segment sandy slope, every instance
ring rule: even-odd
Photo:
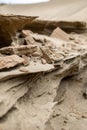
[[[59,20],[75,20],[79,21],[77,20],[86,21],[87,19],[86,13],[87,11],[87,0],[61,0],[63,1],[57,0],[51,0],[50,2],[37,4],[29,5],[5,5],[1,7],[0,8],[0,13],[9,14],[9,13],[12,14],[16,14],[29,15],[33,15],[40,16],[41,19]]]
[[[67,90],[65,95],[65,99],[61,104],[57,104],[54,108],[53,111],[54,109],[54,111],[49,121],[48,122],[45,130],[87,130],[87,103],[86,98],[85,100],[82,96],[82,92],[84,91],[84,87],[86,82],[87,70],[86,72],[87,68],[85,68],[83,72],[78,75],[73,77],[74,78],[69,78],[62,80],[61,85],[60,83],[60,87],[64,89],[64,87],[66,87],[66,91]]]

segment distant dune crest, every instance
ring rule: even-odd
[[[1,0],[0,3],[3,3],[10,4],[8,3],[13,4],[22,4],[20,3],[24,4],[29,3],[30,4],[43,2],[48,2],[50,0],[30,0],[32,1],[26,0]]]

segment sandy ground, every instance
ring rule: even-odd
[[[87,101],[85,98],[84,100],[83,94],[85,87],[85,83],[87,83],[86,79],[87,75],[87,71],[86,70],[87,68],[85,68],[83,72],[78,75],[73,77],[74,78],[68,78],[61,81],[60,87],[62,88],[66,87],[66,90],[65,99],[62,103],[57,105],[54,107],[54,111],[50,119],[47,124],[46,130],[87,130]]]

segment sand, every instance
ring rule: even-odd
[[[57,0],[52,0],[49,2],[43,3],[30,5],[26,4],[28,5],[5,5],[1,7],[0,8],[0,13],[9,14],[16,14],[29,15],[27,16],[32,15],[30,16],[34,15],[35,17],[35,15],[40,17],[40,19],[59,20],[65,20],[70,21],[68,20],[81,21],[86,21],[87,19],[86,13],[87,11],[87,0],[61,0],[63,1]]]

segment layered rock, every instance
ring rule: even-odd
[[[54,109],[57,104],[61,103],[64,99],[66,88],[62,88],[60,84],[63,78],[75,75],[81,72],[87,65],[87,43],[86,33],[82,34],[67,34],[60,29],[56,31],[60,31],[60,30],[64,33],[60,39],[58,34],[57,32],[56,37],[52,37],[53,34],[50,36],[34,33],[32,31],[28,30],[21,30],[19,34],[18,36],[17,34],[17,41],[13,41],[10,46],[6,46],[0,49],[0,104],[0,128],[4,130],[10,130],[8,129],[15,130],[25,130],[44,130],[46,129],[51,130],[51,126],[49,124],[49,129],[47,125],[51,122],[52,116],[56,116],[54,114]],[[68,41],[64,40],[64,36],[68,36]]]

